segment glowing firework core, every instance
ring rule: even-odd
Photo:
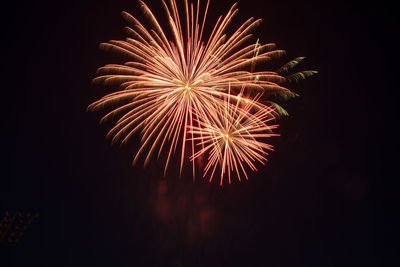
[[[229,142],[230,138],[229,134],[224,134],[224,137],[227,142],[228,140]]]

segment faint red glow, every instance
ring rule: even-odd
[[[155,202],[155,211],[158,218],[162,221],[168,221],[171,217],[171,204],[167,194],[168,191],[166,181],[162,181],[158,184],[157,189],[157,194]]]
[[[189,243],[195,242],[207,235],[213,233],[217,219],[215,207],[213,207],[207,194],[203,191],[198,191],[194,193],[190,192],[179,192],[168,189],[168,185],[166,181],[160,181],[154,189],[154,195],[150,195],[150,206],[155,215],[154,218],[164,225],[168,225],[179,231],[179,235],[183,234],[185,241]]]
[[[209,233],[212,228],[212,223],[215,219],[215,212],[214,208],[206,208],[201,211],[199,215],[200,219],[200,229],[203,235],[204,234]]]

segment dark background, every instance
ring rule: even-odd
[[[144,169],[141,164],[131,167],[133,144],[120,148],[109,145],[104,136],[110,125],[97,125],[102,113],[87,113],[85,107],[107,93],[110,88],[90,84],[97,68],[107,63],[115,63],[118,57],[99,50],[98,43],[113,39],[122,39],[124,35],[120,11],[125,10],[144,20],[137,1],[47,1],[17,2],[2,11],[3,24],[2,37],[2,173],[0,188],[0,212],[16,210],[35,212],[39,214],[16,247],[0,245],[0,266],[316,266],[392,266],[396,246],[393,238],[396,188],[392,184],[397,175],[387,166],[396,166],[396,156],[390,156],[398,144],[394,130],[397,123],[395,103],[398,97],[396,41],[399,23],[393,3],[386,1],[373,2],[321,1],[239,1],[239,13],[231,28],[251,16],[264,19],[254,34],[263,42],[276,42],[279,48],[287,50],[286,61],[299,56],[308,56],[298,69],[316,69],[319,74],[291,87],[302,96],[282,103],[291,115],[280,120],[282,136],[271,141],[277,150],[271,154],[269,162],[256,173],[250,173],[250,180],[221,187],[215,182],[210,184],[199,178],[194,183],[187,172],[180,178],[174,167],[164,179],[162,173],[163,163],[155,161]],[[207,26],[214,26],[217,16],[226,12],[232,3],[213,0]],[[159,0],[146,1],[164,19]]]

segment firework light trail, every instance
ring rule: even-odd
[[[247,124],[254,119],[246,136],[242,135],[235,143],[241,142],[240,151],[247,151],[251,155],[237,153],[230,150],[226,157],[222,157],[222,175],[225,167],[229,175],[232,166],[239,166],[247,177],[242,165],[243,159],[252,169],[256,169],[250,160],[264,161],[264,156],[258,149],[271,147],[253,141],[259,134],[251,136],[253,132],[258,132],[273,128],[266,126],[265,114],[271,114],[271,109],[263,104],[256,103],[260,95],[252,99],[253,105],[259,109],[258,113],[252,114],[238,104],[239,96],[231,96],[231,92],[247,90],[249,96],[252,91],[263,92],[264,96],[275,95],[296,96],[292,91],[280,85],[288,79],[279,72],[267,71],[254,71],[254,65],[258,62],[266,61],[284,54],[284,50],[277,50],[275,44],[271,43],[262,45],[257,42],[246,45],[251,36],[250,31],[262,21],[249,18],[232,34],[228,36],[225,32],[230,22],[238,10],[235,3],[225,15],[218,18],[208,38],[204,38],[204,30],[209,9],[209,0],[202,9],[198,0],[196,6],[184,0],[184,15],[182,19],[175,0],[171,0],[167,3],[162,1],[169,24],[169,28],[164,30],[148,6],[144,2],[139,1],[142,9],[151,24],[150,29],[146,29],[136,18],[126,12],[122,12],[122,16],[129,26],[125,28],[129,37],[124,40],[114,40],[100,44],[101,48],[123,54],[127,60],[124,64],[110,64],[100,68],[94,82],[119,86],[120,90],[109,94],[90,105],[88,109],[94,111],[113,106],[113,110],[106,114],[101,121],[118,118],[115,124],[107,135],[114,142],[126,143],[136,132],[141,134],[141,145],[133,160],[134,164],[142,154],[145,158],[144,164],[148,163],[152,156],[157,153],[157,159],[164,150],[167,154],[164,175],[170,162],[172,156],[176,150],[180,150],[180,173],[185,159],[185,146],[189,145],[192,157],[196,158],[199,154],[207,151],[204,146],[217,130],[213,124],[218,122],[216,115],[224,111],[231,118],[218,125],[227,128],[226,123],[244,121],[243,129],[247,129]],[[284,111],[276,103],[267,102],[279,111]],[[213,165],[215,170],[216,155],[207,166]],[[201,150],[196,151],[196,142],[203,144]],[[231,111],[232,101],[236,101],[235,112]],[[193,178],[195,174],[195,166],[193,161]],[[281,70],[286,71],[292,64]],[[168,40],[170,34],[172,39]]]

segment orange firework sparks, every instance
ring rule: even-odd
[[[204,177],[212,169],[209,181],[212,181],[217,165],[220,165],[221,170],[220,179],[220,185],[222,185],[224,176],[227,172],[228,178],[228,182],[231,183],[231,172],[235,171],[240,182],[242,173],[248,179],[244,164],[249,166],[253,171],[257,170],[254,164],[257,161],[263,164],[267,161],[266,157],[267,153],[266,150],[273,150],[272,146],[258,140],[261,138],[265,138],[279,135],[271,132],[279,125],[268,125],[269,122],[275,119],[273,114],[274,110],[257,102],[261,94],[256,95],[253,99],[245,99],[240,97],[235,97],[228,94],[225,98],[225,102],[223,106],[218,106],[218,112],[209,118],[205,118],[200,115],[199,127],[195,126],[191,127],[190,133],[201,136],[192,138],[199,141],[202,148],[191,157],[192,161],[200,155],[208,152],[208,162],[204,171]],[[231,103],[233,99],[237,104]]]
[[[141,155],[145,155],[144,165],[148,163],[152,155],[156,153],[158,158],[164,150],[167,154],[164,175],[175,150],[180,146],[180,173],[183,167],[185,147],[189,141],[192,155],[200,155],[195,150],[195,142],[199,139],[201,144],[210,138],[210,129],[203,127],[217,121],[215,115],[226,108],[226,98],[230,93],[230,87],[233,91],[241,88],[262,92],[266,95],[277,94],[292,96],[297,95],[279,84],[287,80],[279,72],[265,71],[254,71],[254,64],[285,54],[283,50],[276,50],[273,43],[262,45],[258,42],[245,45],[251,36],[250,31],[262,21],[249,18],[229,37],[225,32],[233,17],[238,11],[235,3],[225,15],[219,17],[208,38],[204,38],[203,32],[209,8],[209,0],[202,11],[199,0],[195,6],[184,0],[184,16],[182,20],[175,0],[170,0],[168,4],[162,1],[168,20],[169,31],[166,33],[146,3],[139,1],[152,26],[147,30],[136,18],[123,11],[122,16],[129,26],[125,28],[130,36],[123,40],[114,40],[100,44],[101,48],[122,53],[128,60],[123,64],[110,64],[100,68],[94,82],[118,85],[120,90],[107,95],[89,106],[88,110],[98,110],[110,106],[115,108],[103,117],[102,121],[117,117],[114,127],[106,135],[112,138],[112,143],[118,142],[125,143],[136,133],[141,133],[141,145],[133,161],[134,164]],[[253,108],[258,107],[259,113],[251,115],[246,109],[239,112],[240,116],[228,112],[233,119],[228,121],[247,120],[244,115],[258,122],[251,124],[255,132],[267,130],[263,116],[271,113],[269,108],[256,102],[258,97],[251,100]],[[244,151],[259,151],[244,158],[264,159],[258,148],[258,143],[252,143],[251,148],[239,147]],[[232,154],[228,154],[229,161],[232,167]],[[228,96],[237,101],[238,96]],[[172,36],[171,40],[166,39],[168,34]],[[281,70],[286,71],[293,64]],[[195,173],[193,160],[193,177]],[[241,109],[237,104],[235,109]],[[253,169],[253,164],[247,163]],[[245,137],[251,140],[251,136]]]

